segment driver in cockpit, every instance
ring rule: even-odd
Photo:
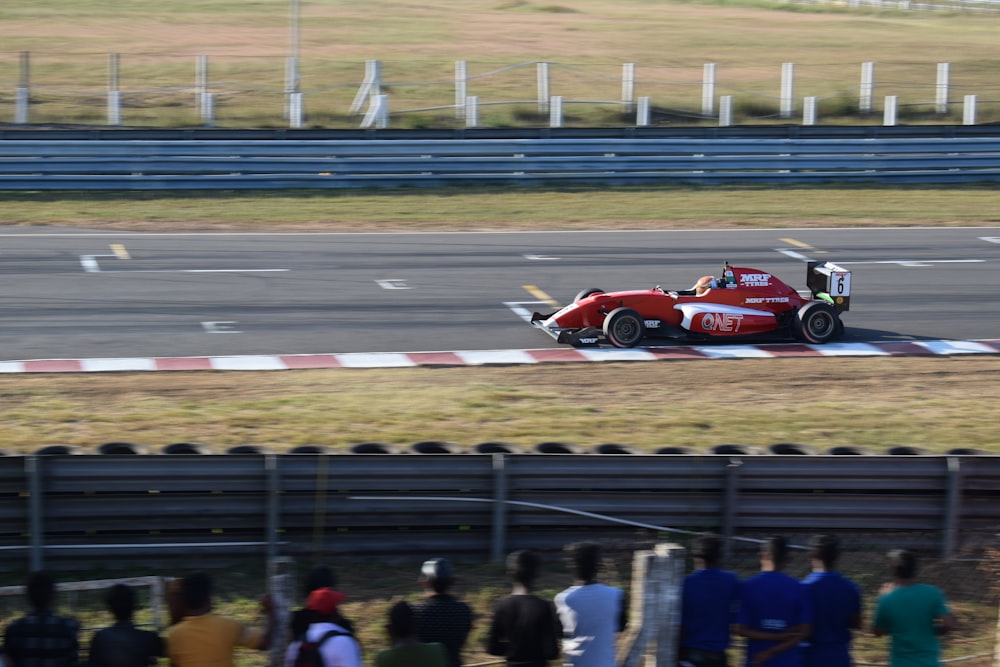
[[[713,288],[717,287],[717,279],[713,276],[703,276],[696,282],[693,288],[695,295],[700,297],[705,295]]]

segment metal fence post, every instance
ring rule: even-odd
[[[638,99],[637,116],[637,126],[642,127],[646,127],[650,125],[650,98],[647,96],[643,96]]]
[[[677,654],[680,623],[681,591],[684,577],[686,557],[686,549],[676,544],[657,544],[655,548],[659,568],[662,575],[658,619],[659,624],[657,636],[656,661],[657,667],[674,667],[677,663]]]
[[[543,114],[547,113],[549,109],[550,95],[549,62],[538,62],[536,65],[537,89],[537,97],[538,113]]]
[[[883,119],[883,126],[895,126],[897,123],[897,96],[893,95],[885,96]]]
[[[859,111],[864,114],[871,113],[873,106],[874,80],[874,69],[875,63],[871,61],[863,62],[862,66],[859,99]]]
[[[719,127],[730,127],[733,123],[732,96],[727,95],[720,97],[719,120]]]
[[[195,102],[203,124],[205,122],[204,109],[204,98],[208,91],[208,77],[209,63],[208,56],[200,55],[196,57]]]
[[[633,112],[635,108],[635,63],[625,63],[623,67],[622,92],[622,102],[624,113],[629,114]]]
[[[729,461],[725,469],[725,486],[723,502],[723,512],[721,532],[724,538],[724,547],[723,554],[724,560],[728,560],[732,553],[731,543],[735,532],[736,516],[736,510],[739,498],[740,476],[741,468],[743,464],[741,459],[734,458]]]
[[[716,63],[706,63],[703,67],[702,98],[702,114],[707,117],[714,115],[714,101],[716,81]]]
[[[803,115],[803,125],[808,126],[812,126],[816,124],[817,116],[817,98],[814,96],[808,96],[804,98]]]
[[[300,129],[303,124],[304,113],[303,102],[303,94],[299,92],[289,94],[290,107],[289,105],[289,124],[292,129]]]
[[[26,51],[21,51],[19,57],[20,67],[19,82],[15,92],[15,124],[27,124],[29,120],[30,90],[30,52]]]
[[[559,128],[563,126],[563,96],[552,96],[550,104],[550,127],[555,128]]]
[[[936,95],[936,100],[935,109],[938,114],[946,114],[948,110],[950,67],[950,63],[938,63],[937,68]]]
[[[794,63],[783,63],[781,73],[780,108],[779,114],[781,118],[791,118],[794,108]]]
[[[962,486],[963,482],[960,457],[952,456],[946,459],[947,475],[946,502],[943,532],[942,557],[948,559],[957,551],[961,521],[962,497]]]
[[[116,126],[121,124],[121,106],[120,83],[120,55],[117,53],[111,53],[108,57],[108,124],[112,126]]]
[[[44,566],[43,511],[43,498],[42,469],[41,457],[34,455],[25,456],[25,472],[28,479],[28,492],[29,496],[28,519],[30,538],[29,562],[31,571],[41,570]]]
[[[495,453],[491,455],[492,461],[493,485],[492,529],[491,542],[491,561],[496,562],[503,562],[506,551],[507,495],[507,480],[506,455],[501,453]]]
[[[465,106],[467,102],[468,94],[467,90],[468,86],[467,61],[461,60],[455,62],[455,95],[456,119],[467,119]]]
[[[465,99],[463,112],[464,110],[465,123],[466,127],[473,128],[478,127],[479,123],[478,102],[478,96],[470,96]]]
[[[963,102],[963,125],[976,125],[976,117],[977,95],[965,95]]]
[[[624,667],[638,667],[644,663],[644,656],[652,624],[655,620],[655,594],[649,581],[655,569],[656,557],[654,551],[644,550],[633,553],[629,618],[629,624],[618,644],[617,663]]]

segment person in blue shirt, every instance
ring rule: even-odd
[[[723,542],[719,536],[711,533],[705,533],[699,537],[692,552],[696,562],[697,569],[685,578],[682,588],[679,660],[681,667],[728,667],[726,651],[730,645],[731,628],[736,622],[736,613],[739,601],[740,583],[736,574],[720,569]]]
[[[802,583],[782,571],[787,560],[788,546],[784,537],[772,537],[762,543],[760,552],[761,572],[742,583],[738,618],[738,634],[747,638],[746,667],[801,667],[799,645],[811,632],[812,614],[806,589]]]
[[[849,667],[852,663],[850,651],[851,630],[861,628],[861,596],[859,586],[836,571],[836,564],[840,554],[839,540],[833,535],[817,535],[812,538],[809,545],[812,573],[803,580],[808,592],[813,614],[812,633],[802,647],[803,667]]]

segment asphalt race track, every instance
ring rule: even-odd
[[[9,227],[0,229],[0,274],[3,282],[0,360],[298,354],[560,348],[550,337],[526,324],[523,316],[567,303],[580,289],[688,288],[700,275],[719,274],[724,261],[767,271],[804,290],[807,259],[831,260],[853,270],[852,310],[844,315],[848,343],[997,338],[1000,326],[1000,228],[954,228],[588,232],[372,234],[144,234]]]

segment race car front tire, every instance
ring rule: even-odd
[[[806,304],[797,311],[792,326],[794,335],[799,339],[805,342],[815,344],[824,344],[835,338],[843,332],[843,327],[836,309],[827,303],[819,301],[815,301]]]
[[[636,346],[642,341],[646,334],[644,320],[636,311],[622,307],[611,311],[604,320],[603,329],[606,338],[613,346],[621,348],[630,348]]]

